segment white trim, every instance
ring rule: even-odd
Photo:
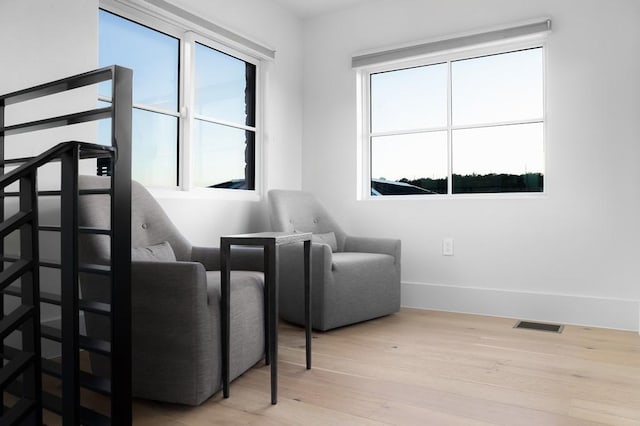
[[[264,97],[262,91],[264,87],[263,62],[265,52],[260,53],[237,43],[228,43],[226,39],[211,31],[201,31],[196,24],[183,18],[188,15],[198,18],[197,22],[205,21],[162,0],[100,0],[100,8],[134,22],[177,39],[180,43],[179,72],[179,112],[173,112],[143,104],[133,104],[134,108],[171,116],[178,118],[178,186],[167,188],[153,188],[155,192],[165,195],[182,191],[195,191],[200,199],[205,194],[219,192],[216,196],[208,195],[204,198],[238,199],[251,200],[259,199],[262,186],[262,128],[263,112],[262,101]],[[255,95],[255,127],[214,118],[194,113],[194,103],[195,59],[194,50],[195,42],[245,62],[253,64],[256,68]],[[192,155],[193,123],[195,119],[255,132],[255,159],[254,163],[255,185],[254,190],[228,190],[220,188],[194,188],[192,179],[193,161]],[[181,20],[172,15],[168,9],[182,11]],[[163,5],[169,8],[160,12],[156,9]],[[110,101],[107,97],[100,97],[99,100]],[[210,28],[221,28],[211,23]],[[224,35],[232,34],[225,29]],[[155,3],[155,10],[149,3]]]
[[[208,116],[197,114],[193,114],[193,119],[196,120],[203,121],[208,123],[217,124],[228,127],[255,132],[256,132],[256,127],[244,125],[224,120],[215,119]]]
[[[450,130],[463,130],[484,128],[488,128],[509,126],[516,125],[537,124],[544,123],[544,118],[535,118],[533,119],[515,120],[502,122],[482,123],[477,124],[457,125],[452,125]]]
[[[271,60],[275,59],[275,50],[236,32],[214,23],[164,0],[100,0],[100,6],[107,5],[111,7],[115,5],[125,6],[126,8],[133,9],[177,27],[193,31],[207,38],[217,41],[226,47],[242,51],[252,56]]]
[[[447,143],[447,195],[453,194],[453,180],[452,176],[453,170],[453,149],[452,145],[453,139],[452,119],[453,115],[453,105],[452,98],[453,94],[452,85],[452,61],[447,61],[447,121],[446,125]]]
[[[358,86],[362,92],[356,99],[360,102],[357,108],[361,132],[358,136],[359,155],[358,162],[358,200],[381,199],[391,200],[406,199],[478,198],[538,198],[542,195],[546,195],[548,183],[546,179],[547,156],[546,141],[547,132],[546,117],[546,70],[547,46],[545,40],[546,34],[537,33],[525,39],[518,38],[509,42],[503,40],[470,48],[466,46],[453,52],[433,52],[429,55],[411,58],[407,60],[389,62],[358,69],[356,75]],[[503,54],[542,47],[543,57],[542,61],[543,71],[543,116],[538,118],[519,120],[453,126],[451,122],[452,107],[451,90],[451,62],[463,59],[470,59],[493,55]],[[453,181],[452,176],[453,166],[451,137],[453,130],[483,128],[534,123],[543,123],[542,147],[544,158],[543,173],[545,180],[542,192],[490,193],[457,194],[453,193]],[[448,171],[447,194],[380,196],[371,196],[371,137],[390,136],[431,132],[447,131]],[[371,124],[370,85],[371,75],[375,74],[430,65],[447,63],[447,126],[421,129],[410,129],[397,131],[371,132]]]
[[[376,137],[393,136],[414,134],[438,132],[447,131],[448,127],[440,127],[422,128],[405,130],[393,131],[373,132],[369,134],[369,137]]]
[[[366,183],[370,174],[370,168],[365,160],[370,159],[370,151],[367,143],[363,142],[369,133],[369,122],[368,115],[365,111],[369,104],[367,83],[368,75],[359,71],[356,75],[356,138],[357,142],[356,149],[357,156],[356,163],[356,200],[368,199],[367,189],[368,187],[370,192],[370,184]]]
[[[640,331],[640,300],[591,296],[587,296],[487,288],[408,282],[402,282],[401,305],[405,307],[476,314],[527,320],[539,321],[636,331]]]
[[[187,191],[191,189],[192,185],[191,178],[191,170],[193,169],[191,151],[191,143],[193,135],[194,87],[192,83],[195,77],[194,54],[194,46],[195,40],[192,32],[186,31],[181,39],[181,67],[180,72],[183,77],[180,79],[181,99],[181,109],[182,117],[180,127],[179,156],[179,165],[181,165],[179,172],[179,189],[183,191]]]
[[[359,68],[357,72],[364,72],[371,74],[417,67],[440,64],[462,60],[470,59],[513,51],[524,50],[542,46],[546,48],[546,34],[542,34],[522,40],[520,39],[509,42],[505,41],[498,43],[488,44],[480,46],[471,46],[451,52],[435,52],[431,54],[418,57],[407,58],[402,60]]]
[[[184,152],[185,158],[189,159],[188,164],[184,162],[182,174],[184,178],[181,189],[185,191],[195,191],[204,194],[201,190],[212,192],[220,191],[220,194],[229,194],[233,191],[238,192],[258,192],[261,185],[261,178],[258,174],[259,165],[262,161],[261,151],[259,152],[257,147],[261,135],[260,119],[262,108],[262,96],[261,92],[263,85],[261,84],[262,62],[257,58],[236,50],[197,32],[191,31],[186,31],[182,38],[188,46],[189,57],[184,59],[190,61],[185,64],[185,71],[190,74],[183,79],[186,83],[195,82],[195,47],[196,43],[242,61],[250,63],[256,67],[255,96],[255,116],[256,120],[255,127],[245,125],[241,123],[231,122],[200,114],[195,114],[195,87],[191,84],[185,84],[184,90],[187,121],[189,125],[184,127],[189,131],[189,138],[185,140]],[[202,121],[254,132],[255,156],[254,163],[255,185],[254,190],[224,190],[220,188],[201,188],[194,186],[192,181],[193,159],[191,155],[193,140],[193,125],[194,120]],[[248,199],[255,199],[251,195]]]
[[[158,108],[145,104],[133,103],[132,108],[160,114],[179,118],[182,117],[180,112],[171,111],[163,108]],[[106,96],[98,95],[98,99],[99,101],[111,103],[111,97]]]
[[[357,54],[352,57],[352,68],[358,68],[406,60],[410,58],[423,57],[436,53],[450,52],[490,44],[500,43],[506,40],[510,42],[531,37],[535,37],[548,33],[551,29],[551,21],[548,17],[520,23],[516,25],[496,27],[488,30],[464,33],[435,39],[420,43],[395,47],[364,53]]]

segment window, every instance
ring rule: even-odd
[[[192,178],[195,186],[255,189],[253,164],[255,140],[255,88],[256,66],[196,42],[195,46],[194,135],[192,144],[193,162]]]
[[[118,64],[133,69],[134,75],[133,91],[132,177],[148,186],[159,187],[198,187],[255,190],[256,139],[256,85],[258,70],[258,61],[227,49],[223,50],[213,42],[178,28],[153,28],[101,9],[99,13],[99,66]],[[99,102],[109,102],[110,87],[103,85],[99,87]],[[99,137],[109,136],[109,122],[101,123]]]
[[[446,58],[432,62],[415,63],[405,67],[386,67],[365,70],[367,100],[366,137],[371,195],[408,195],[543,192],[544,156],[543,46],[535,45],[525,48],[482,55]]]

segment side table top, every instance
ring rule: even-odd
[[[274,243],[277,245],[293,243],[297,242],[310,241],[312,234],[311,232],[303,232],[299,233],[291,232],[260,232],[256,233],[252,233],[221,236],[221,242],[225,242],[231,244],[237,244],[248,245],[257,244]]]

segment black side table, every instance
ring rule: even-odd
[[[230,327],[230,258],[232,245],[262,246],[264,250],[264,266],[265,284],[264,293],[266,363],[271,365],[271,404],[277,404],[277,391],[278,319],[278,246],[303,241],[304,259],[305,326],[306,342],[306,368],[311,369],[311,237],[312,233],[262,232],[257,233],[223,236],[220,241],[221,269],[221,290],[222,304],[221,308],[222,318],[222,373],[223,395],[225,399],[229,397]]]

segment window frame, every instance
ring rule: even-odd
[[[538,198],[547,196],[549,182],[547,174],[548,155],[547,144],[547,62],[548,49],[545,35],[539,35],[516,41],[512,40],[490,43],[480,46],[476,46],[407,59],[366,66],[357,70],[357,98],[359,99],[357,108],[358,126],[358,159],[357,200],[440,199],[476,198],[485,199]],[[452,125],[452,106],[451,63],[456,61],[483,57],[530,49],[542,47],[542,118],[533,120],[519,120],[468,125]],[[542,137],[544,186],[542,191],[538,192],[457,193],[453,193],[452,134],[455,130],[472,128],[495,127],[501,125],[533,123],[543,123]],[[415,129],[400,131],[371,132],[371,75],[379,73],[439,64],[447,63],[447,125],[443,127],[436,127],[425,129]],[[389,135],[414,134],[425,130],[430,132],[447,131],[447,194],[426,194],[371,196],[371,166],[372,162],[371,149],[371,137]]]
[[[147,10],[111,0],[100,0],[98,8],[179,40],[178,75],[178,114],[142,105],[133,105],[140,109],[178,117],[177,146],[177,185],[170,187],[149,187],[152,193],[162,199],[178,195],[182,198],[205,198],[258,201],[263,190],[263,106],[264,82],[263,61],[258,54],[252,55],[225,44],[222,40],[217,40],[214,34],[205,34],[195,31],[186,24],[183,25],[168,14],[155,11]],[[235,123],[230,123],[220,120],[216,122],[235,128],[249,129],[254,132],[253,162],[254,176],[254,189],[207,188],[194,186],[192,182],[193,160],[191,155],[193,142],[193,122],[201,117],[194,113],[195,85],[195,43],[206,46],[255,66],[255,126],[239,126]]]

